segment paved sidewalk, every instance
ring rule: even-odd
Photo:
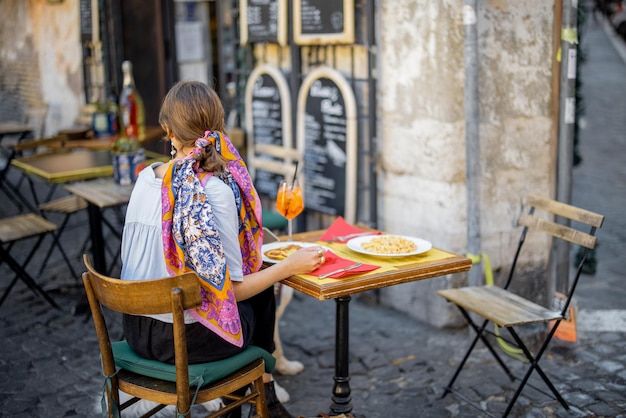
[[[577,344],[556,341],[541,363],[572,407],[569,413],[556,402],[530,388],[524,390],[511,415],[518,417],[626,417],[626,316],[626,291],[622,261],[626,252],[626,225],[623,214],[626,204],[626,65],[599,23],[590,18],[583,42],[587,58],[581,73],[586,111],[585,126],[581,133],[582,164],[574,169],[574,204],[605,214],[607,219],[598,236],[601,243],[597,253],[598,267],[596,275],[584,275],[577,299],[580,310]],[[82,289],[67,287],[79,283],[78,278],[66,277],[64,264],[59,259],[45,272],[47,287],[64,310],[53,310],[19,283],[0,309],[0,417],[97,417],[103,381],[99,367],[97,341],[89,317],[69,314],[82,294]],[[407,318],[404,314],[373,303],[371,293],[354,297],[351,303],[350,368],[354,414],[370,418],[408,417],[474,417],[482,414],[451,396],[441,399],[442,387],[447,383],[468,343],[470,331],[439,329]],[[305,371],[297,376],[276,376],[277,381],[290,392],[291,398],[288,408],[293,414],[309,417],[328,411],[333,382],[335,301],[321,302],[296,293],[280,326],[287,357],[304,363]],[[468,397],[480,401],[492,411],[503,411],[512,387],[485,349],[480,349],[458,381]],[[4,264],[0,269],[2,291],[12,276]],[[73,249],[77,270],[82,271],[77,247]],[[73,222],[86,229],[84,213]],[[0,212],[4,217],[11,208],[3,201]],[[121,334],[119,322],[114,330]]]

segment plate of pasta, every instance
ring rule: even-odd
[[[420,254],[429,251],[432,247],[431,243],[422,239],[413,237],[387,234],[387,235],[366,236],[356,238],[349,240],[346,244],[349,249],[364,254],[382,257],[400,257]]]

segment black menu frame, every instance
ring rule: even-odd
[[[293,32],[294,42],[299,45],[353,44],[355,39],[354,4],[354,0],[293,0],[293,20],[294,28]]]

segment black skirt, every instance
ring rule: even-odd
[[[215,361],[227,358],[241,351],[251,344],[258,346],[271,353],[275,350],[273,339],[275,322],[275,300],[272,286],[257,295],[237,304],[241,321],[244,343],[242,347],[238,347],[226,341],[209,329],[199,323],[194,323],[185,325],[188,349],[188,359],[190,364]],[[144,316],[124,315],[123,322],[124,335],[131,348],[139,355],[146,358],[174,364],[174,353],[173,324]]]

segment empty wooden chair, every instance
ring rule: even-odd
[[[35,293],[42,296],[54,307],[58,309],[58,306],[52,298],[43,290],[26,270],[27,266],[33,257],[37,252],[43,240],[48,233],[53,234],[57,229],[56,225],[35,214],[29,213],[0,219],[0,262],[6,262],[11,269],[15,272],[15,276],[6,289],[0,301],[0,306],[5,300],[19,278]],[[10,250],[17,241],[36,237],[37,239],[22,264],[11,254]]]
[[[232,402],[207,417],[220,416],[246,403],[254,404],[258,417],[268,417],[262,374],[273,370],[275,360],[270,354],[258,347],[250,346],[237,355],[215,362],[189,365],[184,322],[184,310],[196,307],[201,303],[198,276],[194,272],[160,279],[135,281],[107,277],[95,271],[86,254],[83,260],[88,271],[82,275],[99,342],[103,372],[105,376],[105,395],[109,418],[141,399],[149,400],[160,404],[144,416],[150,416],[169,405],[176,405],[178,417],[189,417],[191,405],[224,397]],[[102,308],[106,307],[117,312],[135,315],[173,313],[175,365],[143,358],[134,353],[125,341],[111,342]],[[131,395],[132,399],[120,405],[119,390]],[[251,390],[248,395],[236,395],[244,388],[249,386]]]
[[[596,244],[595,231],[602,226],[604,216],[553,200],[535,196],[528,196],[526,200],[529,212],[521,215],[518,222],[523,228],[506,283],[503,287],[489,285],[440,290],[438,294],[459,308],[471,327],[476,331],[476,335],[443,394],[453,393],[466,400],[465,396],[453,389],[454,384],[479,339],[485,344],[503,370],[513,381],[517,380],[485,335],[494,333],[487,329],[488,324],[507,329],[523,356],[528,362],[528,367],[513,396],[509,401],[503,416],[507,416],[527,383],[532,373],[536,371],[554,396],[564,408],[569,409],[568,405],[539,365],[539,363],[560,323],[565,319],[588,253]],[[561,240],[584,249],[575,273],[566,292],[564,302],[559,309],[546,307],[513,293],[509,289],[514,279],[515,268],[527,236],[531,233],[548,234],[554,240]],[[519,328],[531,326],[545,323],[546,329],[545,337],[534,354],[520,336]],[[554,222],[555,215],[567,220],[572,226]],[[470,314],[475,314],[482,323],[476,323]],[[588,232],[581,231],[584,227]],[[482,410],[479,406],[473,405]]]

